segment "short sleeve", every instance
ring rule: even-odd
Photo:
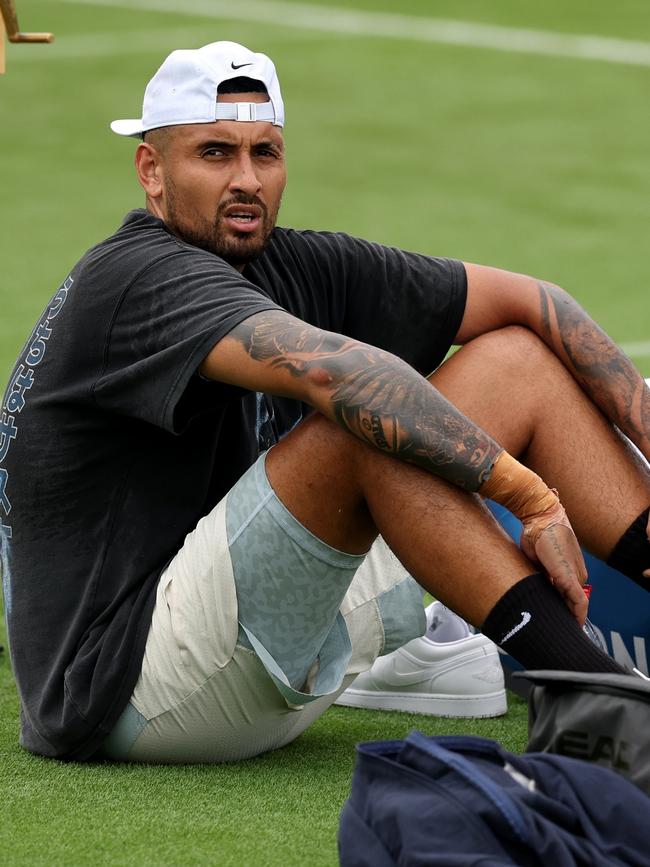
[[[423,374],[428,374],[440,364],[452,344],[460,326],[466,303],[466,274],[462,262],[452,259],[431,257],[348,237],[345,241],[350,268],[343,330],[352,336],[387,350],[404,359]]]
[[[202,251],[180,249],[154,262],[127,287],[120,298],[106,339],[102,371],[95,385],[94,398],[99,407],[148,422],[174,433],[180,432],[185,415],[176,411],[189,383],[202,361],[213,347],[240,322],[260,311],[281,308],[262,291],[217,257]],[[211,391],[212,399],[217,402],[232,393],[232,388],[216,384]]]

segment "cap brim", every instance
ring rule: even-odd
[[[137,136],[141,136],[143,132],[143,125],[141,119],[122,119],[111,122],[110,127],[112,131],[119,135],[132,137]]]

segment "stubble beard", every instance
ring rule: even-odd
[[[212,221],[188,207],[179,205],[175,187],[168,184],[166,225],[177,237],[192,245],[217,255],[235,268],[241,268],[261,255],[266,247],[276,222],[279,205],[272,214],[266,205],[256,196],[248,196],[241,193],[220,204]],[[234,204],[257,205],[261,211],[261,228],[253,235],[243,232],[239,234],[227,231],[222,227],[225,210]]]

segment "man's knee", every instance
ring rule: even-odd
[[[467,360],[480,365],[486,370],[493,370],[501,383],[511,376],[519,380],[523,378],[532,385],[540,381],[548,374],[564,373],[564,367],[539,336],[526,327],[513,325],[492,331],[475,338],[463,348]]]
[[[550,351],[536,333],[525,327],[517,325],[511,325],[485,334],[476,339],[476,343],[485,351],[490,353],[503,364],[511,364],[517,366],[543,363],[553,357]]]

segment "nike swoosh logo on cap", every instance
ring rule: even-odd
[[[503,637],[499,643],[503,644],[507,641],[523,628],[529,623],[532,617],[529,611],[522,611],[521,614],[522,618],[521,622],[514,627]]]
[[[246,66],[253,65],[252,62],[245,63],[236,65],[234,62],[231,62],[231,67],[233,70],[237,70],[241,68]]]

